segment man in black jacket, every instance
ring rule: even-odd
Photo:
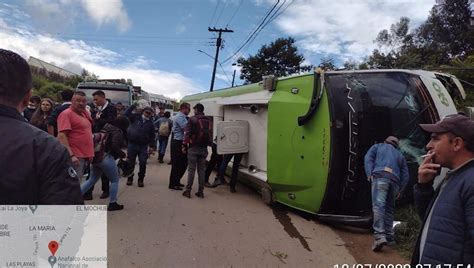
[[[412,268],[417,264],[426,264],[434,266],[440,264],[463,265],[474,264],[474,122],[465,116],[456,114],[448,116],[435,124],[420,124],[421,128],[431,134],[431,139],[427,146],[428,154],[420,166],[418,172],[418,183],[414,187],[415,204],[423,221],[422,228],[412,258]],[[447,174],[434,191],[433,182],[441,167],[449,168]]]
[[[31,96],[29,100],[28,106],[23,110],[23,116],[29,121],[31,121],[32,116],[39,106],[41,102],[41,98],[38,96]]]
[[[153,116],[153,110],[149,107],[145,107],[141,112],[133,113],[132,112],[136,107],[136,105],[132,105],[126,110],[125,115],[130,119],[130,125],[127,130],[128,144],[127,152],[128,158],[134,167],[137,155],[139,159],[138,187],[144,187],[143,181],[145,176],[147,159],[150,154],[153,154],[156,149],[154,125],[152,120]],[[132,185],[133,181],[133,175],[128,178],[127,185]]]
[[[107,123],[113,122],[117,116],[117,112],[115,107],[112,103],[107,100],[104,91],[98,90],[93,93],[93,100],[94,104],[91,110],[91,116],[94,121],[93,128],[93,133],[97,133],[101,131]],[[102,199],[109,198],[109,179],[104,172],[101,177],[102,187],[103,192],[100,197]],[[92,193],[94,189],[93,185],[84,195],[84,200],[92,200],[93,198]]]
[[[68,152],[54,137],[30,125],[20,114],[28,104],[29,99],[31,95],[32,81],[30,70],[26,61],[15,53],[7,50],[0,49],[0,127],[2,135],[0,142],[0,195],[0,204],[19,204],[58,205],[83,204],[79,183]]]
[[[62,112],[70,107],[72,98],[74,94],[74,91],[70,89],[66,89],[60,92],[62,93],[60,93],[62,101],[64,102],[60,105],[56,106],[48,117],[47,120],[47,126],[48,132],[50,135],[54,135],[56,137],[58,133],[57,128],[57,120],[59,116]]]

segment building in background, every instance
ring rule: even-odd
[[[33,73],[42,75],[48,77],[55,77],[53,76],[64,78],[71,78],[77,76],[81,76],[81,74],[78,74],[46,62],[34,57],[29,56],[28,63]]]
[[[174,99],[164,96],[160,94],[148,93],[148,98],[152,106],[158,109],[158,107],[165,107],[165,109],[173,109],[177,101]]]

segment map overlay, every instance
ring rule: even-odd
[[[96,205],[68,206],[7,205],[0,205],[0,267],[40,267],[63,268],[78,268],[107,267],[107,206]]]

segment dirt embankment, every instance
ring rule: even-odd
[[[333,229],[342,239],[345,243],[346,247],[356,260],[359,264],[405,264],[409,263],[409,260],[404,258],[399,254],[397,250],[387,246],[383,248],[382,252],[373,252],[371,249],[373,242],[373,237],[372,233],[368,230],[357,229],[353,228],[341,227],[333,227]]]

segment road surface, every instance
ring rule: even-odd
[[[132,186],[125,186],[126,179],[121,178],[119,192],[119,203],[125,205],[124,211],[108,212],[108,267],[332,267],[336,264],[352,264],[356,262],[345,246],[345,242],[329,227],[308,220],[282,206],[270,207],[264,204],[257,192],[240,184],[237,185],[237,193],[231,194],[227,185],[211,189],[206,187],[204,200],[193,195],[197,188],[197,176],[190,199],[183,197],[180,191],[169,190],[167,186],[171,165],[159,164],[154,156],[148,160],[147,173],[144,188],[137,188],[136,180]],[[96,183],[94,199],[86,204],[107,204],[108,200],[100,200],[100,183]],[[187,172],[182,181],[187,177]]]

